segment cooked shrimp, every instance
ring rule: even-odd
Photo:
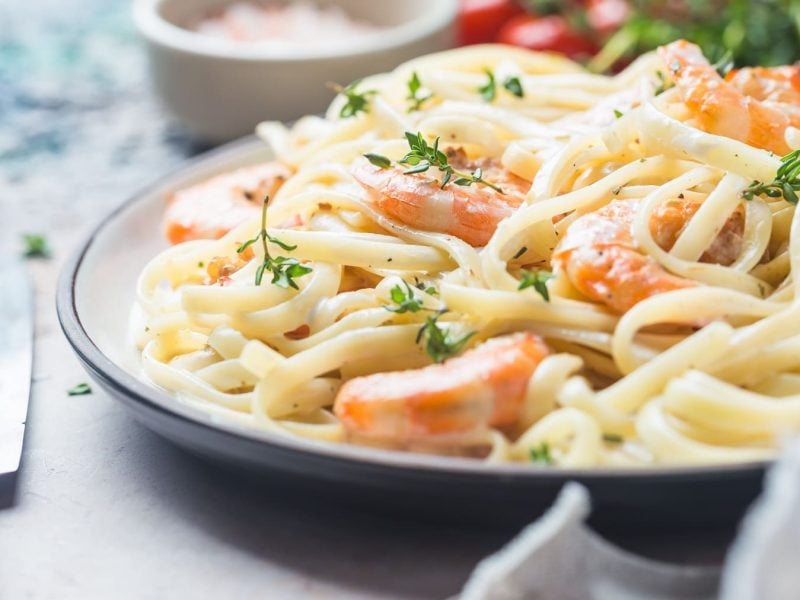
[[[684,40],[680,40],[658,49],[659,53],[672,74],[684,102],[695,117],[703,130],[744,142],[750,145],[784,155],[790,150],[785,140],[786,129],[790,126],[800,127],[800,118],[796,106],[799,96],[796,68],[792,67],[745,69],[733,74],[726,82],[703,55],[699,47]]]
[[[465,354],[441,364],[415,370],[375,374],[350,380],[339,390],[333,410],[351,436],[381,443],[406,445],[414,443],[439,444],[457,447],[473,444],[484,436],[491,427],[505,428],[515,425],[520,417],[528,381],[539,364],[548,353],[548,349],[540,337],[530,333],[519,333],[490,340]]]
[[[495,159],[469,160],[465,152],[459,149],[447,151],[449,163],[456,169],[471,172],[481,168],[484,178],[502,189],[502,193],[481,184],[474,184],[468,187],[451,183],[441,190],[439,181],[428,172],[405,176],[401,167],[380,168],[360,159],[351,172],[356,180],[369,191],[374,202],[387,215],[406,224],[420,229],[453,235],[474,246],[485,246],[501,221],[513,213],[522,203],[530,187],[530,183],[510,173]]]
[[[617,200],[594,212],[584,215],[572,223],[553,254],[553,264],[564,273],[576,289],[589,298],[605,304],[622,314],[639,302],[656,294],[699,285],[695,282],[668,273],[653,259],[639,252],[633,236],[632,227],[639,202],[634,200]],[[650,230],[657,244],[665,250],[670,249],[700,205],[683,201],[674,201],[660,206],[651,217]],[[741,211],[736,211],[728,220],[715,240],[702,256],[700,261],[726,265],[731,264],[741,252],[744,218]]]
[[[242,223],[261,214],[263,198],[274,195],[291,173],[289,168],[278,162],[269,162],[223,174],[172,194],[164,218],[164,228],[167,239],[173,244],[196,239],[217,239]]]

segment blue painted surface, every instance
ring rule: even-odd
[[[18,252],[21,231],[50,231],[55,248],[68,246],[74,232],[81,232],[107,210],[140,187],[200,149],[168,120],[150,92],[143,49],[130,19],[130,2],[118,0],[0,0],[0,210],[6,219],[8,235],[0,235],[0,252]]]

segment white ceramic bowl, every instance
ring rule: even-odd
[[[290,120],[324,110],[334,94],[326,87],[326,82],[345,84],[366,75],[386,71],[411,58],[451,47],[453,39],[453,24],[457,10],[457,0],[405,0],[401,2],[369,0],[316,0],[321,5],[338,4],[350,15],[385,27],[374,34],[360,35],[329,53],[310,49],[293,53],[279,52],[253,44],[232,42],[193,32],[183,27],[199,16],[231,3],[236,0],[135,0],[133,11],[135,24],[146,41],[155,90],[169,111],[196,136],[215,143],[251,133],[257,123],[265,119]]]

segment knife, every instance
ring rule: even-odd
[[[15,472],[19,469],[30,392],[33,344],[33,295],[29,277],[22,263],[13,260],[8,264],[0,266],[0,476]]]

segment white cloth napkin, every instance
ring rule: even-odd
[[[791,445],[782,458],[769,472],[766,481],[765,492],[755,504],[743,522],[739,535],[731,549],[723,573],[720,599],[725,600],[800,600],[800,440]]]
[[[690,567],[666,564],[638,557],[611,544],[589,529],[584,522],[590,511],[589,494],[585,488],[575,482],[565,486],[552,508],[542,517],[527,527],[505,547],[479,564],[463,589],[461,600],[709,600],[800,600],[800,440],[784,454],[768,475],[764,494],[749,513],[725,563],[719,592],[720,570],[713,567]]]

